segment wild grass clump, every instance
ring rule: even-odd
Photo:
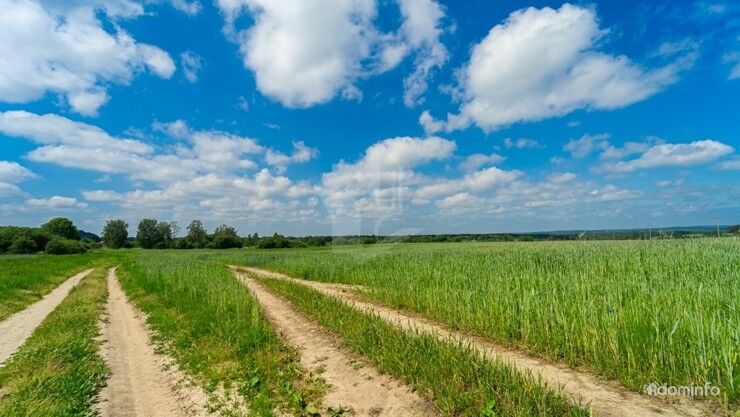
[[[719,402],[735,407],[739,402],[740,369],[740,238],[670,241],[555,242],[379,245],[369,248],[243,252],[229,260],[263,267],[314,280],[369,285],[371,298],[393,307],[413,311],[450,326],[543,356],[592,370],[638,391],[646,384],[653,382],[675,385],[703,385],[708,382],[720,388]]]

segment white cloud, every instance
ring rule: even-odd
[[[140,15],[144,9],[129,1],[86,2],[40,4],[36,1],[0,0],[0,97],[0,101],[12,103],[25,103],[40,99],[48,92],[62,95],[73,110],[83,115],[94,116],[100,107],[109,100],[105,85],[112,83],[127,85],[134,76],[145,68],[162,78],[169,78],[175,70],[174,63],[167,53],[156,47],[136,42],[130,35],[115,25],[115,33],[108,33],[97,15],[96,10],[103,10],[113,18],[128,18]]]
[[[718,168],[722,170],[740,170],[740,158],[736,158],[730,160],[721,162],[718,164]]]
[[[507,148],[514,148],[518,149],[531,148],[535,149],[540,148],[540,144],[536,140],[524,138],[513,139],[511,138],[504,138],[504,146]]]
[[[714,140],[699,140],[690,143],[670,144],[660,144],[649,147],[636,158],[629,160],[603,164],[599,169],[607,172],[624,173],[642,169],[671,166],[690,166],[708,163],[720,158],[733,152],[733,147]]]
[[[190,16],[194,16],[200,13],[202,9],[201,3],[197,0],[188,1],[186,0],[170,0],[171,5],[176,9]]]
[[[66,145],[89,148],[104,148],[110,151],[118,151],[136,154],[146,154],[152,151],[152,147],[138,140],[114,138],[98,127],[83,123],[73,121],[64,117],[53,114],[39,115],[25,111],[7,111],[0,113],[0,132],[9,136],[21,137],[44,145]]]
[[[434,119],[428,110],[424,110],[421,114],[419,118],[419,123],[422,127],[427,135],[434,134],[444,129],[444,122]]]
[[[615,109],[643,100],[678,80],[678,71],[694,63],[695,51],[678,58],[671,64],[655,69],[643,69],[625,56],[613,56],[597,51],[598,42],[607,31],[600,28],[594,9],[565,4],[560,9],[523,9],[511,13],[505,22],[494,26],[484,40],[472,48],[470,60],[460,71],[459,89],[463,99],[459,114],[448,114],[446,125],[447,131],[463,128],[473,122],[485,130],[491,130],[522,121],[533,121],[564,115],[578,109]]]
[[[35,174],[27,168],[13,161],[0,161],[0,183],[17,183],[29,178],[34,178]]]
[[[119,173],[128,175],[131,179],[157,182],[170,181],[211,172],[235,172],[254,169],[258,166],[250,157],[265,151],[256,140],[220,131],[193,131],[182,121],[167,123],[155,123],[153,127],[181,140],[173,146],[158,150],[144,141],[114,137],[96,126],[74,121],[54,114],[38,115],[23,111],[0,112],[0,133],[24,138],[44,145],[29,152],[27,156],[30,160],[57,164],[66,167],[97,171],[110,174]]]
[[[87,207],[87,203],[77,201],[77,198],[58,196],[54,196],[44,199],[30,199],[26,200],[26,205],[33,208],[56,209],[81,209]]]
[[[404,21],[399,31],[401,48],[407,51],[412,50],[418,50],[415,62],[415,71],[404,79],[404,104],[409,107],[422,103],[422,97],[428,87],[428,81],[434,69],[440,68],[448,61],[448,52],[444,45],[440,42],[439,38],[442,34],[441,21],[445,15],[444,10],[435,0],[398,0]],[[394,47],[399,48],[398,43]]]
[[[318,149],[309,147],[302,141],[292,142],[293,148],[293,152],[291,155],[287,155],[269,148],[265,154],[265,161],[268,165],[275,166],[278,172],[284,172],[287,165],[304,163],[310,161],[318,156]]]
[[[478,153],[467,156],[460,164],[460,168],[464,171],[472,171],[476,170],[485,165],[490,164],[497,164],[503,162],[506,158],[498,154],[494,153],[489,155],[483,154]]]
[[[415,53],[415,71],[404,79],[404,101],[408,106],[419,102],[433,70],[442,66],[447,60],[447,49],[438,41],[441,34],[440,22],[444,15],[443,9],[434,0],[397,0],[403,22],[397,33],[382,33],[373,25],[378,13],[376,0],[315,0],[310,2],[298,0],[218,0],[217,4],[225,17],[227,34],[240,45],[245,67],[254,72],[258,91],[288,107],[304,108],[327,102],[338,96],[348,100],[362,100],[362,92],[356,85],[357,80],[393,69],[406,57]],[[236,28],[237,18],[247,11],[255,24],[244,30]]]
[[[188,82],[193,83],[197,82],[199,74],[202,68],[202,58],[198,55],[191,51],[187,51],[180,54],[181,65],[184,75]]]
[[[610,135],[604,133],[595,135],[586,134],[578,139],[573,139],[566,144],[563,149],[571,154],[572,158],[583,158],[591,154],[596,151],[605,150],[609,145],[609,141]]]

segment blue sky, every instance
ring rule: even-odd
[[[740,223],[740,7],[734,2],[674,2],[639,1],[591,3],[403,0],[159,0],[76,0],[67,2],[0,0],[0,224],[36,225],[57,214],[72,218],[82,229],[99,232],[107,219],[124,218],[134,227],[144,217],[178,221],[183,227],[197,217],[211,228],[226,222],[243,233],[326,234],[462,233],[673,226]]]

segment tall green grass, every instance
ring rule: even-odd
[[[250,415],[267,416],[279,411],[292,415],[302,415],[311,403],[317,407],[321,397],[321,387],[303,375],[299,367],[297,354],[283,345],[262,314],[256,302],[246,288],[235,280],[223,264],[211,261],[201,252],[139,251],[131,254],[118,271],[120,281],[127,294],[137,306],[148,314],[148,323],[153,329],[159,346],[175,358],[181,368],[205,386],[212,394],[223,388],[247,402]]]
[[[397,376],[434,402],[446,416],[587,416],[588,411],[571,403],[563,397],[547,390],[543,385],[530,376],[521,375],[509,365],[481,358],[477,352],[468,346],[457,343],[440,341],[430,334],[410,334],[399,328],[388,323],[374,315],[361,312],[342,302],[301,285],[276,279],[262,279],[262,283],[287,298],[301,310],[338,335],[347,346],[370,359],[380,370]]]
[[[110,252],[97,251],[83,254],[61,256],[49,255],[0,255],[0,320],[4,319],[41,298],[70,276],[87,268],[105,258],[111,256]]]
[[[248,251],[229,255],[230,261],[259,266],[314,280],[363,284],[371,287],[370,297],[387,305],[420,313],[454,328],[476,334],[547,357],[586,367],[636,390],[651,382],[683,385],[711,383],[721,388],[720,401],[726,404],[738,404],[740,341],[740,238],[669,241],[568,242],[395,245],[316,250]]]
[[[105,278],[107,270],[98,268],[77,285],[57,308],[52,311],[15,355],[0,370],[0,416],[29,417],[74,417],[95,415],[94,401],[107,373],[105,365],[98,353],[99,343],[96,339],[99,323],[107,293]]]

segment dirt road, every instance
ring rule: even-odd
[[[498,357],[511,364],[521,372],[541,376],[546,384],[556,391],[560,386],[565,395],[584,404],[589,404],[598,416],[612,417],[625,416],[657,417],[674,416],[694,417],[715,415],[708,404],[703,404],[684,398],[680,403],[672,404],[627,390],[615,382],[605,380],[593,374],[575,370],[562,364],[550,363],[518,351],[503,347],[482,338],[470,336],[450,329],[426,319],[362,300],[351,292],[331,284],[294,278],[283,274],[252,267],[240,267],[236,269],[258,276],[264,276],[287,280],[310,287],[330,296],[340,299],[361,310],[375,313],[384,320],[408,330],[416,330],[433,334],[442,339],[452,339],[470,343],[481,355],[491,358]]]
[[[106,307],[106,318],[102,328],[103,341],[101,353],[110,371],[110,376],[100,395],[99,411],[102,417],[125,417],[129,416],[166,417],[208,416],[204,408],[208,400],[207,396],[202,390],[184,385],[185,377],[176,368],[172,359],[155,353],[142,313],[131,304],[117,281],[115,269],[110,269],[108,276],[108,285],[109,295]]]
[[[301,365],[305,368],[319,374],[330,387],[323,401],[325,412],[330,407],[352,407],[356,416],[431,416],[436,415],[434,408],[402,383],[388,375],[381,374],[373,367],[367,364],[361,367],[356,366],[358,362],[354,356],[345,350],[338,347],[340,341],[317,324],[300,313],[287,301],[269,292],[251,278],[240,275],[244,283],[256,297],[266,315],[276,329],[286,340],[288,344],[299,349]]]
[[[0,366],[2,366],[10,357],[26,340],[41,323],[46,317],[50,313],[63,301],[73,287],[77,285],[81,279],[88,275],[93,269],[88,269],[69,278],[45,296],[40,300],[23,310],[12,315],[0,323]]]

